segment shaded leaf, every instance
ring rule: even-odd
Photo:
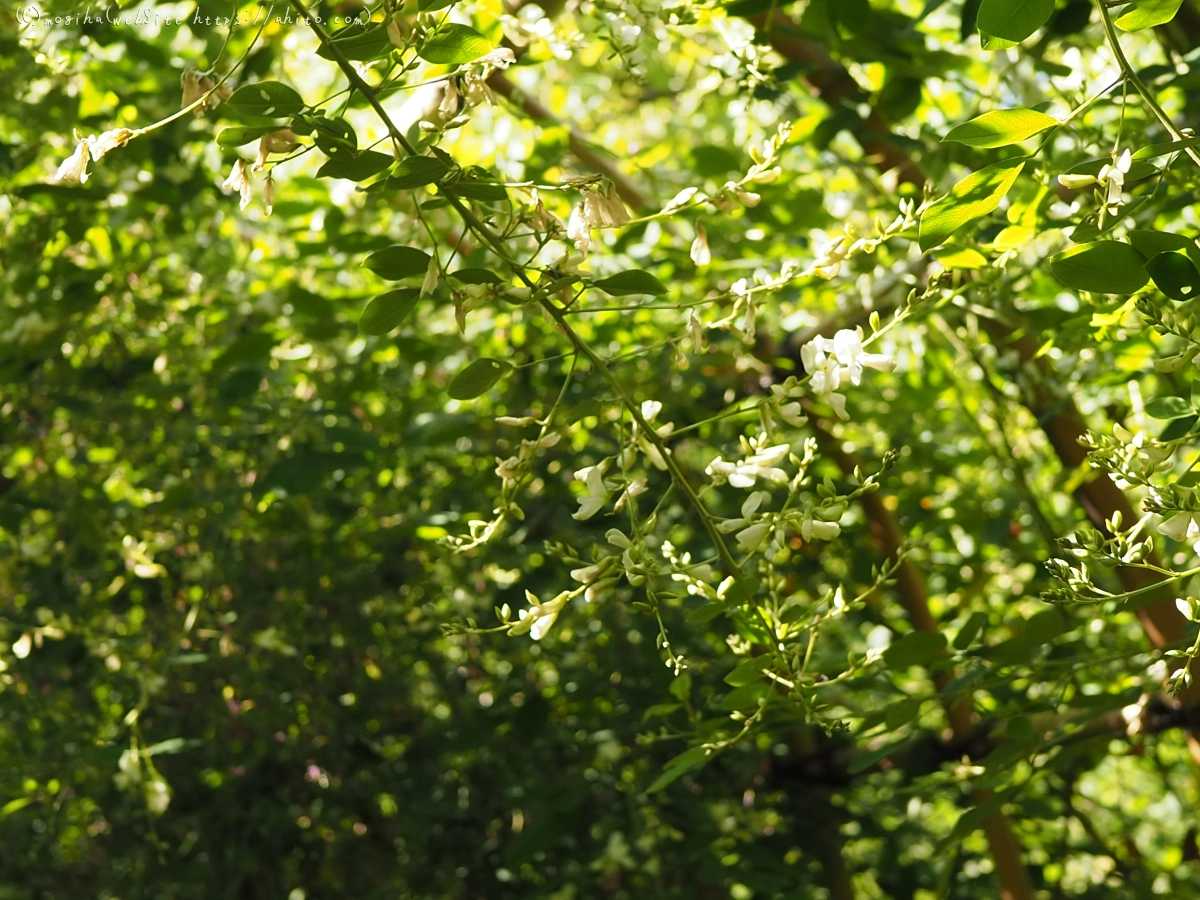
[[[360,332],[367,335],[384,335],[397,328],[416,306],[420,298],[420,290],[415,288],[405,288],[387,292],[370,300],[360,316],[359,325]]]
[[[926,665],[942,656],[945,652],[946,646],[945,636],[939,632],[929,631],[915,631],[898,638],[884,651],[883,658],[889,670],[899,671],[915,665]]]
[[[331,35],[331,42],[347,60],[368,61],[387,55],[393,49],[385,25],[381,23],[372,23],[365,25],[355,23]],[[317,49],[317,55],[328,60],[336,60],[338,56],[324,43]]]
[[[1048,21],[1054,10],[1054,0],[983,0],[977,16],[977,26],[981,34],[983,49],[1000,49],[1020,43]]]
[[[622,296],[642,294],[657,296],[665,295],[668,291],[667,287],[653,275],[642,270],[628,270],[593,282],[593,286],[602,290],[612,296]]]
[[[481,358],[471,363],[454,377],[448,388],[449,395],[455,400],[466,400],[475,398],[486,392],[514,367],[510,363],[489,358]]]
[[[1153,399],[1147,403],[1145,408],[1146,414],[1153,418],[1163,420],[1175,419],[1195,414],[1196,411],[1189,402],[1181,397],[1173,396],[1167,396]]]
[[[399,245],[394,245],[369,254],[363,265],[382,278],[389,280],[397,280],[409,277],[426,275],[431,258],[430,254],[417,248]]]
[[[326,177],[341,178],[359,182],[378,174],[393,164],[394,158],[388,155],[374,151],[365,151],[355,157],[345,158],[333,158],[326,161],[316,173],[318,177]]]
[[[1129,294],[1140,290],[1149,280],[1143,264],[1145,258],[1129,244],[1108,240],[1078,245],[1051,258],[1051,272],[1062,284],[1075,289],[1108,294]]]
[[[268,81],[244,85],[236,90],[222,105],[222,110],[241,116],[276,118],[295,115],[305,108],[303,100],[295,90],[281,83]]]
[[[1159,290],[1172,300],[1183,301],[1200,296],[1200,274],[1191,260],[1183,254],[1176,252],[1163,252],[1145,262],[1144,267]]]

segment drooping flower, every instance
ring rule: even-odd
[[[695,227],[696,235],[690,249],[690,257],[694,264],[699,267],[706,266],[711,262],[711,252],[709,246],[706,232],[702,223],[697,222]]]
[[[90,156],[93,161],[98,161],[106,154],[112,150],[125,145],[131,139],[135,136],[136,132],[128,128],[120,127],[104,132],[97,137],[88,138]]]
[[[55,175],[50,179],[51,183],[85,183],[88,177],[87,167],[90,157],[90,141],[84,138],[79,140],[73,154],[60,165]]]
[[[252,199],[252,190],[250,177],[246,170],[244,161],[239,158],[235,163],[229,175],[221,185],[223,190],[230,191],[238,191],[240,195],[240,208],[244,211]]]
[[[1158,527],[1159,532],[1177,541],[1191,540],[1195,541],[1200,538],[1200,511],[1192,510],[1181,510],[1165,519]]]
[[[270,132],[262,136],[259,142],[257,159],[252,168],[256,172],[261,171],[265,164],[270,153],[285,154],[290,152],[298,146],[298,136],[290,129],[285,128]]]
[[[268,172],[266,178],[264,188],[263,200],[265,215],[269,217],[272,213],[273,209],[275,194],[275,184],[272,173]]]

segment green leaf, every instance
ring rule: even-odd
[[[738,687],[752,683],[765,677],[764,670],[770,667],[770,660],[765,656],[760,656],[744,661],[725,676],[724,681],[731,686]]]
[[[357,136],[352,126],[343,119],[315,116],[311,119],[314,129],[313,138],[317,147],[329,157],[338,159],[356,156],[358,149]]]
[[[946,647],[946,637],[939,632],[929,631],[915,631],[898,638],[884,651],[883,658],[888,670],[901,671],[915,665],[926,665],[944,655]]]
[[[667,763],[662,774],[647,788],[646,793],[655,793],[662,790],[689,770],[698,766],[707,760],[710,754],[702,745],[692,748],[677,756]]]
[[[930,205],[920,219],[919,244],[922,251],[927,251],[941,244],[966,223],[994,211],[1012,186],[1024,166],[1024,159],[1010,159],[988,166],[962,179],[944,196]]]
[[[1133,160],[1143,160],[1157,158],[1171,153],[1185,150],[1200,145],[1200,136],[1174,141],[1151,144],[1137,150],[1130,155]]]
[[[687,621],[696,624],[703,624],[715,618],[726,610],[725,604],[718,602],[710,602],[692,611],[687,617]]]
[[[1012,46],[1026,39],[1048,21],[1054,10],[1054,0],[983,0],[977,16],[977,26],[983,38],[983,49],[1000,49],[1005,46]],[[989,47],[989,38],[993,44]]]
[[[1150,230],[1135,229],[1128,232],[1130,242],[1136,250],[1148,259],[1165,252],[1181,250],[1194,252],[1196,248],[1195,242],[1188,237],[1174,233]]]
[[[1191,260],[1183,254],[1176,252],[1163,252],[1145,262],[1144,267],[1159,290],[1172,300],[1179,301],[1193,299],[1200,295],[1200,274]]]
[[[467,63],[487,54],[493,49],[491,43],[476,30],[466,25],[458,24],[446,24],[426,40],[418,51],[420,57],[432,63],[450,65]]]
[[[410,156],[400,162],[384,183],[385,187],[398,190],[409,190],[435,183],[448,171],[447,165],[434,157],[420,156]]]
[[[417,248],[399,245],[394,245],[371,253],[364,262],[364,266],[382,278],[389,280],[397,280],[426,274],[431,258],[430,254]]]
[[[497,285],[503,284],[502,279],[494,273],[486,268],[468,267],[449,273],[450,277],[464,284],[476,285],[480,284]]]
[[[987,622],[987,617],[985,613],[976,610],[968,619],[956,636],[953,642],[954,650],[965,650],[977,637]]]
[[[1136,0],[1113,22],[1117,27],[1128,32],[1138,31],[1167,23],[1173,19],[1182,5],[1182,0]]]
[[[222,110],[241,116],[276,118],[295,115],[305,108],[303,100],[295,90],[281,83],[268,81],[244,85],[236,90],[222,105]]]
[[[359,329],[362,334],[371,335],[384,335],[397,328],[412,311],[420,300],[420,290],[415,288],[404,288],[386,292],[370,300],[364,309],[359,320]]]
[[[454,377],[448,388],[449,397],[458,400],[467,400],[480,396],[492,387],[514,367],[510,363],[489,358],[481,358],[471,363]]]
[[[1189,402],[1181,397],[1173,396],[1167,396],[1153,399],[1147,403],[1145,408],[1146,414],[1153,418],[1163,420],[1175,419],[1193,415],[1196,411]]]
[[[1114,294],[1131,294],[1143,288],[1148,280],[1143,257],[1133,246],[1121,242],[1108,240],[1081,244],[1051,258],[1051,273],[1065,286],[1078,290]]]
[[[1171,420],[1159,435],[1158,439],[1162,441],[1171,441],[1182,437],[1192,432],[1193,430],[1200,421],[1200,416],[1193,415],[1182,418]],[[1180,483],[1183,486],[1182,480]]]
[[[850,38],[862,32],[867,26],[871,11],[869,0],[839,0],[839,2],[826,4],[831,26],[844,38]]]
[[[612,296],[644,295],[661,296],[669,292],[667,287],[653,275],[642,270],[628,270],[593,282],[593,286],[602,290]]]
[[[317,171],[317,177],[341,178],[359,182],[371,177],[386,169],[395,162],[392,156],[374,151],[365,151],[355,157],[345,158],[330,158]]]
[[[224,127],[218,133],[216,138],[218,145],[230,147],[242,146],[258,139],[268,133],[277,130],[275,126],[260,126],[254,127],[238,126]]]
[[[355,23],[331,35],[331,42],[347,60],[368,61],[387,55],[391,51],[392,47],[385,25],[381,23],[373,23],[366,25]],[[337,55],[323,42],[317,51],[317,55],[328,60],[337,60]]]
[[[453,5],[458,0],[419,0],[418,5],[419,12],[433,12]]]
[[[943,138],[943,142],[951,141],[961,143],[972,147],[988,149],[1009,145],[1026,139],[1044,130],[1059,125],[1057,120],[1043,113],[1021,108],[990,111],[955,127]]]

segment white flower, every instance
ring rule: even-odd
[[[132,129],[121,127],[103,133],[98,137],[92,137],[88,139],[90,156],[93,161],[98,161],[106,154],[112,150],[125,145],[136,134]]]
[[[782,485],[788,483],[788,474],[775,465],[785,458],[790,449],[789,444],[781,444],[768,447],[760,447],[765,441],[765,435],[761,435],[755,444],[749,444],[752,454],[740,462],[729,462],[719,456],[708,465],[705,472],[718,484],[728,482],[732,487],[743,488],[753,487],[759,478],[774,484]]]
[[[472,63],[473,66],[484,66],[492,68],[506,69],[515,62],[515,54],[511,49],[505,48],[499,48],[490,52]]]
[[[579,500],[580,508],[572,517],[580,521],[589,519],[606,506],[610,497],[610,489],[603,480],[603,472],[599,466],[591,466],[575,472],[575,478],[584,482],[587,489],[587,496]]]
[[[640,411],[643,418],[649,423],[653,423],[658,414],[662,408],[662,403],[654,400],[648,400],[642,402]]]
[[[839,331],[834,335],[832,350],[839,363],[848,370],[850,382],[859,386],[864,366],[883,371],[895,370],[896,362],[884,354],[865,353],[863,347],[863,337],[861,329],[852,330],[844,329]]]
[[[806,513],[801,524],[801,536],[807,543],[816,540],[832,540],[840,535],[840,526],[837,521],[845,510],[844,504],[836,504],[835,506]]]
[[[535,595],[526,590],[526,596],[531,604],[530,609],[520,610],[519,621],[509,628],[509,635],[518,635],[529,632],[534,640],[541,640],[553,625],[571,593],[564,591],[551,600],[541,604]]]
[[[272,214],[275,196],[275,184],[272,173],[268,171],[264,187],[263,201],[265,214],[269,216]]]
[[[757,550],[771,530],[771,525],[765,522],[761,522],[748,527],[737,534],[738,549],[748,553]]]
[[[586,255],[590,247],[591,239],[590,226],[585,216],[585,209],[584,202],[579,202],[573,209],[567,227],[567,237],[574,242],[575,248]]]
[[[1115,211],[1121,205],[1124,186],[1124,178],[1131,168],[1131,151],[1127,149],[1118,157],[1114,156],[1114,163],[1103,166],[1096,177],[1096,181],[1105,191],[1105,207],[1110,213]]]
[[[400,24],[398,16],[393,15],[389,19],[386,29],[387,34],[392,45],[398,49],[405,49],[406,45]]]
[[[623,226],[630,221],[630,216],[611,183],[607,183],[602,186],[583,191],[584,197],[584,216],[591,225],[601,228],[610,228]]]
[[[690,248],[690,258],[696,266],[700,267],[709,265],[711,261],[711,254],[705,229],[701,223],[697,222],[695,228],[696,232],[696,236]]]
[[[436,256],[431,259],[420,290],[420,298],[432,293],[438,282],[439,273]]]
[[[644,477],[638,477],[631,480],[614,505],[614,511],[619,512],[623,509],[630,499],[640,495],[647,490],[647,479]]]
[[[90,143],[88,139],[80,139],[72,155],[61,164],[54,176],[50,179],[51,183],[85,183],[88,177],[87,166],[90,156]]]
[[[1194,540],[1200,537],[1200,511],[1185,511],[1177,512],[1164,520],[1158,527],[1161,533],[1177,541]]]
[[[1079,174],[1060,174],[1057,179],[1060,184],[1064,187],[1073,190],[1081,189],[1097,182],[1094,176]]]
[[[834,278],[840,271],[842,263],[849,253],[849,241],[845,235],[840,235],[823,243],[817,250],[815,259],[808,272],[826,280]]]
[[[699,353],[703,353],[707,348],[707,343],[704,332],[704,327],[700,318],[694,309],[689,312],[688,329],[694,352]]]
[[[239,158],[235,163],[229,175],[220,187],[227,191],[238,191],[240,195],[240,207],[243,211],[249,205],[252,195],[250,179],[243,160]]]

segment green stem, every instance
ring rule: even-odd
[[[576,349],[589,360],[593,367],[610,385],[650,443],[654,445],[663,458],[673,481],[683,492],[689,503],[701,518],[704,526],[731,575],[739,578],[741,570],[717,528],[713,517],[661,438],[641,414],[640,407],[609,369],[605,362],[567,323],[563,311],[556,307],[550,297],[544,296],[538,302]],[[358,74],[350,62],[308,11],[301,0],[288,0],[298,13],[306,19],[309,26],[333,56],[339,67],[351,83],[367,100],[396,142],[412,156],[418,152],[400,132],[378,100],[374,91]],[[500,238],[459,198],[450,191],[444,194],[468,227],[480,237],[527,287],[535,291],[538,287],[507,251]]]
[[[1109,11],[1105,3],[1101,2],[1098,5],[1107,40],[1125,76],[1134,87],[1148,107],[1174,140],[1180,140],[1184,137],[1157,101],[1153,94],[1138,75],[1129,62],[1122,49]],[[1200,153],[1189,147],[1185,152],[1197,166],[1200,166]]]

